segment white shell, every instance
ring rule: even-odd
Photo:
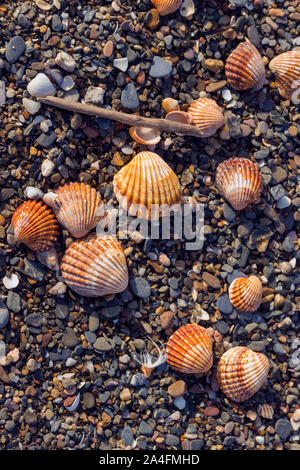
[[[27,91],[28,91],[30,95],[38,97],[52,96],[55,95],[56,90],[55,89],[49,78],[43,73],[38,73],[35,78],[31,80],[27,86]]]

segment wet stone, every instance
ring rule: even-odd
[[[127,84],[122,91],[121,96],[121,102],[123,107],[130,110],[133,110],[139,107],[139,100],[135,86],[131,83]]]

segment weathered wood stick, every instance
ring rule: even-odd
[[[158,129],[164,131],[181,135],[188,135],[201,138],[201,131],[195,126],[173,122],[165,119],[147,118],[140,116],[102,108],[77,102],[72,102],[68,100],[52,96],[48,96],[43,98],[38,98],[39,101],[47,105],[52,106],[74,112],[105,118],[123,123],[129,126],[140,126]]]

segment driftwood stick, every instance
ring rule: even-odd
[[[164,131],[181,135],[188,135],[196,137],[202,137],[200,130],[195,126],[173,122],[165,119],[147,118],[140,116],[102,108],[77,102],[72,102],[68,100],[51,96],[47,96],[47,97],[37,99],[41,102],[47,105],[52,106],[74,112],[105,118],[123,123],[129,126],[140,126],[158,129]]]

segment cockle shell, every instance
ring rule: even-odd
[[[262,299],[262,293],[263,291],[261,281],[255,276],[250,276],[249,278],[245,277],[235,278],[230,285],[229,290],[229,298],[234,307],[243,312],[253,312],[257,311],[261,303]]]
[[[204,138],[209,137],[215,134],[219,128],[224,125],[224,117],[222,113],[221,109],[215,101],[209,98],[200,98],[194,101],[193,101],[188,110],[188,112],[192,118],[192,124],[201,129]]]
[[[293,99],[293,95],[295,94],[295,98],[300,98],[300,49],[296,49],[283,53],[272,59],[269,64],[269,67],[275,76],[276,86],[279,91],[281,96],[288,99]],[[299,104],[299,100],[298,103],[294,104]]]
[[[92,234],[81,240],[75,240],[66,251],[63,257],[60,268],[64,282],[74,291],[80,295],[90,297],[98,297],[121,292],[125,290],[128,284],[128,271],[125,256],[122,247],[116,239],[109,237],[102,238]]]
[[[123,208],[129,212],[129,214],[140,218],[156,220],[162,215],[172,208],[176,210],[176,205],[179,205],[181,201],[181,188],[177,176],[165,161],[158,155],[152,152],[145,151],[137,154],[130,163],[126,165],[115,175],[113,183],[114,191],[117,199]]]
[[[175,122],[179,123],[186,124],[190,125],[192,122],[192,117],[186,112],[179,110],[175,110],[170,112],[165,116],[165,119]]]
[[[45,251],[51,248],[57,239],[59,232],[59,226],[52,210],[47,205],[40,201],[34,200],[28,200],[19,206],[14,213],[11,221],[14,231],[14,238],[19,243],[23,243],[34,251]]]
[[[181,5],[182,1],[183,0],[151,0],[153,4],[158,11],[161,16],[164,16],[173,13],[179,9]]]
[[[258,90],[262,88],[266,81],[265,65],[259,52],[251,42],[246,41],[239,44],[239,45],[229,56],[226,61],[225,70],[228,84],[234,89],[240,91],[253,89]]]
[[[94,188],[84,183],[72,182],[59,187],[54,193],[57,197],[47,199],[47,203],[52,207],[59,223],[70,232],[71,235],[76,238],[82,238],[94,228],[104,215],[104,212],[100,195]]]
[[[269,359],[263,354],[255,352],[248,348],[237,346],[226,351],[221,358],[218,364],[217,373],[217,377],[220,387],[227,397],[232,400],[237,402],[241,402],[246,400],[253,396],[261,387],[265,381],[267,377],[269,369]]]
[[[132,139],[141,144],[152,146],[150,145],[156,145],[160,140],[160,131],[156,129],[152,128],[136,126],[129,129],[129,133],[132,138]]]
[[[205,373],[212,367],[213,361],[213,354],[212,350],[213,340],[211,336],[205,328],[197,324],[187,324],[175,331],[169,339],[166,347],[167,355],[167,362],[175,371],[185,374],[192,374]]]
[[[274,414],[274,410],[273,410],[272,406],[266,403],[259,405],[258,409],[258,413],[264,418],[268,419],[272,419]]]
[[[249,160],[241,158],[230,158],[218,165],[216,173],[215,183],[217,188],[220,193],[231,205],[236,210],[242,210],[250,204],[258,201],[262,190],[262,176],[258,166],[257,166]]]

